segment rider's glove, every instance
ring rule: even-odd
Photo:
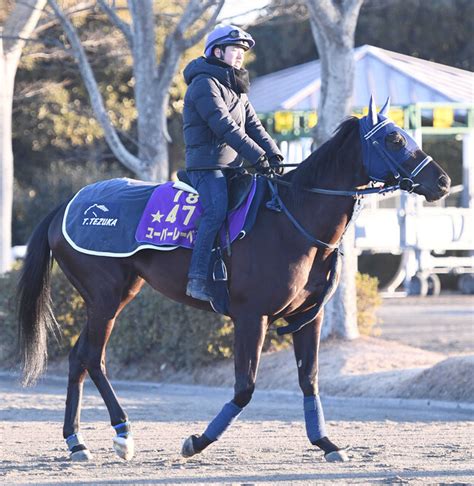
[[[282,156],[278,154],[273,154],[275,155],[270,156],[268,160],[272,170],[278,175],[282,175],[284,171],[284,167],[283,167],[279,164],[284,160],[283,156]]]
[[[257,161],[254,165],[256,171],[264,175],[268,175],[272,172],[272,168],[271,168],[267,158],[266,155],[262,155]]]

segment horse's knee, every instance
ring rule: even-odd
[[[250,384],[245,387],[241,389],[237,390],[236,390],[233,401],[238,407],[242,408],[246,406],[250,401],[252,397],[253,393],[255,389],[255,384]]]
[[[311,376],[305,375],[299,377],[299,384],[304,396],[310,396],[319,394],[318,380],[317,376]]]

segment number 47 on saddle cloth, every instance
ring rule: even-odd
[[[174,183],[170,182],[161,185],[154,190],[146,206],[137,228],[135,238],[137,242],[151,244],[160,247],[176,247],[193,248],[199,222],[203,210],[199,202],[199,196],[193,188],[179,181]],[[254,180],[251,189],[244,203],[228,214],[228,229],[230,242],[245,235],[244,227],[256,190],[256,181]],[[226,228],[222,228],[220,232],[221,247],[225,248],[227,241]]]

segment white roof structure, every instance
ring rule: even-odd
[[[474,73],[456,68],[416,58],[368,45],[354,49],[355,65],[355,75],[353,97],[353,107],[358,108],[366,106],[372,93],[379,104],[389,96],[393,105],[403,106],[421,102],[443,102],[474,103]],[[278,111],[316,111],[318,105],[320,90],[320,61],[313,61],[256,78],[252,81],[249,96],[251,102],[258,113],[268,113]]]

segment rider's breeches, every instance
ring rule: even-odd
[[[203,207],[203,214],[198,229],[190,267],[188,274],[188,278],[196,278],[207,279],[213,245],[218,232],[224,221],[226,216],[228,200],[226,179],[221,170],[214,171],[192,171],[188,172],[189,177],[194,187],[199,193],[199,200]]]

